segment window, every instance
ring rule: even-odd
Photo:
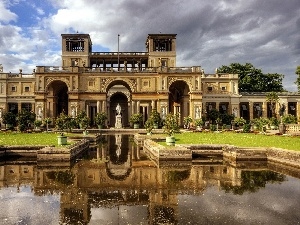
[[[21,108],[22,110],[26,110],[28,112],[32,111],[32,104],[30,103],[21,103]]]
[[[16,86],[12,86],[11,90],[12,92],[16,92],[17,91],[17,87]]]
[[[222,91],[226,91],[226,86],[223,86],[221,87]]]
[[[213,89],[210,85],[207,89],[208,91],[212,91]]]
[[[143,84],[144,87],[148,87],[149,86],[149,82],[148,81],[144,81]]]
[[[93,81],[89,81],[88,84],[90,87],[95,86],[95,82]]]
[[[26,86],[24,89],[25,92],[29,92],[30,91],[30,87]]]

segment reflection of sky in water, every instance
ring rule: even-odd
[[[92,217],[89,224],[114,224],[112,225],[119,224],[148,224],[147,219],[147,206],[145,205],[131,206],[126,206],[122,205],[124,206],[117,206],[113,208],[94,208],[91,210],[92,214]]]
[[[55,225],[59,224],[60,198],[57,194],[52,195],[38,196],[31,191],[31,187],[21,186],[19,192],[16,187],[1,188],[0,193],[0,224],[22,224],[39,225],[44,224],[51,225]]]
[[[212,187],[205,190],[202,195],[198,196],[182,195],[178,196],[179,210],[178,220],[179,224],[261,224],[270,224],[274,225],[293,224],[300,224],[300,215],[298,211],[300,208],[300,180],[291,177],[287,177],[289,180],[279,184],[267,184],[265,188],[261,188],[258,192],[252,193],[245,193],[242,195],[235,195],[231,193],[226,193],[220,190],[216,187]]]
[[[216,186],[208,186],[203,192],[196,195],[192,195],[180,194],[182,189],[177,196],[178,207],[175,211],[178,224],[270,224],[274,225],[291,224],[297,224],[300,220],[300,215],[298,210],[300,209],[300,180],[288,176],[286,181],[274,184],[268,183],[265,187],[254,193],[245,192],[243,195],[235,195],[231,193],[227,193]],[[0,188],[0,224],[39,224],[55,225],[59,224],[60,202],[60,196],[56,194],[52,195],[38,196],[34,194],[30,187],[21,186],[19,193],[16,187]],[[123,205],[110,207],[111,208],[100,207],[91,209],[91,215],[90,224],[148,224],[149,216],[149,205],[137,205],[127,206]]]

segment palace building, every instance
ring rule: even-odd
[[[47,117],[56,118],[62,111],[74,117],[81,111],[86,111],[93,125],[93,119],[98,112],[108,112],[108,126],[115,126],[116,105],[121,105],[122,127],[128,127],[130,115],[137,113],[143,114],[144,122],[148,117],[151,111],[155,108],[163,117],[168,113],[178,113],[182,122],[184,117],[189,116],[195,119],[205,116],[209,110],[214,109],[224,113],[233,114],[237,117],[242,117],[249,120],[261,116],[270,117],[271,113],[270,107],[266,100],[266,93],[238,93],[238,74],[226,74],[222,73],[208,74],[199,66],[185,67],[176,67],[176,34],[149,34],[146,39],[146,52],[92,52],[92,41],[89,34],[62,34],[62,66],[37,66],[32,74],[24,74],[20,68],[19,73],[6,73],[0,66],[0,113],[11,111],[16,113],[22,109],[34,111],[39,119]],[[287,107],[286,113],[300,117],[300,93],[279,93],[280,103],[284,103]],[[279,110],[279,103],[276,109]]]

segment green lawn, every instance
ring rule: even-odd
[[[57,137],[59,134],[50,132],[48,133],[28,133],[8,132],[0,132],[0,145],[53,145],[57,146],[58,145],[57,141]],[[71,134],[67,134],[68,136]]]
[[[245,147],[274,147],[287,149],[292,150],[300,150],[300,137],[294,136],[288,136],[268,135],[248,133],[242,133],[224,132],[220,133],[202,132],[185,132],[187,133],[175,134],[177,144],[228,144],[236,146]],[[0,132],[0,145],[53,145],[57,146],[57,133],[34,133]],[[70,134],[65,135],[79,135],[77,134]]]
[[[272,135],[268,135],[249,133],[242,133],[224,132],[220,133],[202,132],[190,132],[192,133],[187,132],[187,133],[176,134],[176,144],[228,144],[236,146],[245,147],[274,147],[300,151],[300,136],[286,136]]]

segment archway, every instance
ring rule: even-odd
[[[183,121],[183,117],[190,115],[190,111],[189,98],[190,98],[189,93],[189,86],[183,81],[176,81],[171,84],[171,85],[169,89],[169,112],[172,113],[177,113],[180,115],[180,119],[181,123]]]
[[[116,114],[116,108],[118,104],[121,106],[122,126],[126,128],[129,124],[129,103],[131,99],[131,91],[130,87],[127,83],[122,80],[115,80],[108,85],[107,90],[108,100],[109,106],[108,111],[109,109],[109,125],[113,127],[115,126],[117,112]]]
[[[119,92],[116,92],[118,93],[113,94],[110,99],[110,112],[114,112],[110,114],[111,127],[112,125],[113,127],[115,123],[116,113],[116,108],[118,104],[121,106],[121,110],[122,122],[123,127],[126,127],[128,124],[128,102],[127,98],[123,93]]]
[[[47,99],[50,116],[57,117],[60,113],[65,112],[63,113],[68,114],[68,89],[67,85],[63,82],[58,80],[59,81],[54,81],[49,85],[48,90],[49,93],[48,94]]]

